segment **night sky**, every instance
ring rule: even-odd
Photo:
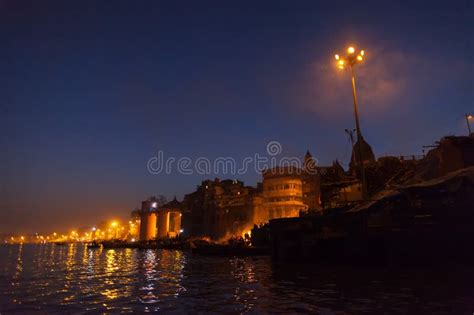
[[[337,158],[346,167],[350,158],[350,143],[344,129],[354,127],[349,75],[335,67],[333,53],[342,52],[350,43],[366,50],[368,60],[357,68],[362,130],[377,156],[421,154],[422,146],[432,144],[444,135],[468,133],[463,114],[474,111],[473,49],[474,11],[472,1],[424,1],[420,3],[393,1],[376,1],[369,5],[364,1],[283,1],[168,1],[0,1],[0,2],[0,232],[42,232],[91,225],[104,219],[128,217],[130,210],[151,195],[182,198],[205,178],[227,177],[221,174],[201,175],[151,175],[146,169],[147,160],[161,150],[168,156],[191,158],[229,156],[238,159],[265,152],[266,143],[273,140],[282,143],[284,156],[303,156],[308,148],[323,166]],[[254,186],[261,177],[253,171],[237,177]]]

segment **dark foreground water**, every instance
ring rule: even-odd
[[[267,258],[220,258],[195,256],[190,253],[177,251],[117,249],[113,250],[88,249],[80,244],[63,246],[26,244],[22,245],[0,245],[0,314],[70,313],[135,313],[150,312],[193,313],[294,313],[299,312],[328,314],[393,313],[408,314],[474,314],[474,278],[472,269],[465,267],[447,267],[422,271],[397,268],[378,269],[305,265],[275,265]]]

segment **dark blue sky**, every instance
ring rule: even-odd
[[[168,3],[157,1],[13,1],[0,1],[0,147],[0,232],[28,232],[77,227],[113,217],[124,217],[143,199],[154,194],[182,197],[204,179],[215,175],[152,175],[147,172],[146,161],[162,149],[168,157],[230,156],[240,160],[257,152],[264,154],[267,142],[274,140],[282,143],[284,156],[302,156],[308,148],[323,166],[338,158],[346,166],[350,157],[350,145],[343,129],[353,127],[352,105],[349,76],[334,67],[333,55],[351,44],[359,45],[367,51],[367,61],[357,69],[363,132],[377,155],[421,154],[421,145],[430,144],[444,135],[466,133],[464,113],[474,111],[473,55],[474,8],[471,1],[424,1],[419,3],[394,1],[359,2],[275,1],[177,1]],[[238,178],[253,186],[260,175],[250,172]]]

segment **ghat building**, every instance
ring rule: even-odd
[[[216,240],[229,238],[231,236],[239,236],[249,231],[253,226],[266,223],[271,219],[279,218],[296,217],[303,211],[321,209],[320,186],[320,175],[309,152],[305,155],[305,163],[303,168],[288,166],[269,169],[262,173],[262,182],[255,187],[245,185],[241,180],[224,180],[216,179],[203,181],[193,193],[185,195],[182,205],[183,213],[183,233],[188,236],[207,236]]]
[[[256,187],[246,185],[241,181],[233,179],[222,180],[217,178],[213,180],[203,180],[193,193],[186,194],[182,202],[178,202],[175,198],[172,202],[161,205],[156,199],[152,198],[142,202],[141,208],[138,212],[141,221],[140,228],[140,240],[144,240],[181,235],[192,237],[209,237],[215,240],[227,239],[233,236],[240,236],[250,231],[254,225],[266,224],[270,219],[297,217],[303,212],[317,213],[322,211],[322,203],[328,205],[328,199],[342,203],[346,203],[361,198],[360,184],[358,180],[347,175],[337,160],[332,165],[325,167],[318,166],[308,150],[304,158],[303,167],[283,166],[268,169],[262,172],[262,182],[257,183]],[[368,144],[363,143],[365,153],[363,157],[365,163],[374,160],[372,150]]]
[[[208,236],[213,239],[217,239],[229,237],[233,235],[240,235],[247,225],[253,222],[254,215],[258,214],[262,206],[261,185],[255,187],[245,186],[243,182],[238,180],[222,180],[216,179],[202,181],[195,192],[185,195],[183,202],[183,226],[184,234],[188,236]]]
[[[139,237],[140,241],[148,241],[156,238],[171,237],[175,237],[181,233],[181,218],[182,216],[181,203],[174,198],[171,202],[164,204],[160,204],[160,201],[155,197],[151,197],[143,202],[140,209],[134,213],[140,218],[140,224]]]
[[[298,216],[300,211],[306,210],[310,207],[303,202],[303,177],[300,169],[291,167],[278,167],[263,172],[263,206],[257,221],[256,223],[261,223],[276,218],[293,217]]]

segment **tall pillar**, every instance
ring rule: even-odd
[[[167,211],[159,211],[158,214],[158,238],[166,237],[168,235],[169,227],[169,212]]]
[[[182,214],[180,213],[175,213],[174,222],[174,231],[176,234],[177,235],[181,233],[181,224]]]
[[[156,236],[156,224],[157,220],[156,213],[147,211],[142,211],[140,217],[141,217],[140,222],[140,233],[139,237],[140,241],[148,241],[154,239]]]
[[[170,212],[169,213],[169,222],[168,231],[170,236],[173,237],[174,237],[180,234],[181,226],[181,214],[180,212],[172,211]]]

